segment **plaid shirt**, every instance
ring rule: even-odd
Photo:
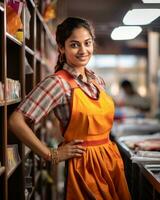
[[[40,122],[40,120],[48,115],[50,111],[54,111],[54,112],[56,116],[60,121],[62,128],[66,128],[67,125],[69,121],[70,115],[71,89],[71,88],[69,84],[64,79],[60,77],[55,74],[54,74],[47,77],[38,84],[27,96],[21,103],[16,110],[22,112],[24,116],[36,124],[36,123]],[[68,71],[74,78],[79,87],[91,97],[96,99],[98,95],[98,91],[91,81],[93,79],[103,88],[105,88],[105,85],[104,80],[94,74],[95,73],[87,69],[86,70],[87,81],[83,81],[83,77],[75,71],[75,69],[65,64],[63,68],[64,69]]]

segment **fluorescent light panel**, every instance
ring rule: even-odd
[[[160,16],[160,9],[132,9],[134,10],[129,10],[126,14],[123,19],[123,23],[126,25],[145,25],[149,24],[153,21]]]
[[[145,67],[146,63],[143,64],[142,60],[145,60],[145,58],[141,56],[129,55],[122,55],[124,54],[116,55],[100,54],[96,54],[92,56],[88,64],[86,65],[90,68],[115,68],[119,67],[128,68],[136,68],[137,66],[137,64]]]
[[[114,40],[128,40],[136,38],[141,32],[142,30],[142,28],[138,26],[120,26],[116,28],[112,31],[111,36],[111,38]]]
[[[160,0],[142,0],[143,3],[152,3],[150,4],[155,3],[160,3]]]

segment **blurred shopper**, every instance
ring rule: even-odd
[[[124,169],[123,162],[117,147],[109,138],[110,131],[112,127],[114,115],[114,104],[110,96],[107,95],[104,89],[104,81],[86,67],[93,53],[94,45],[94,34],[92,26],[84,19],[70,17],[63,21],[57,28],[56,35],[56,39],[59,49],[59,56],[56,68],[56,72],[39,83],[36,87],[26,98],[12,115],[10,119],[10,126],[13,132],[27,145],[38,154],[55,165],[62,160],[67,162],[66,192],[65,197],[69,200],[131,200],[124,173]],[[35,123],[39,122],[42,118],[46,117],[52,109],[60,122],[63,131],[64,141],[57,149],[50,149],[40,141],[26,123],[29,120]]]
[[[149,111],[150,107],[150,102],[149,98],[140,96],[135,90],[133,86],[132,82],[131,82],[128,80],[122,80],[120,84],[120,86],[123,91],[123,97],[121,99],[121,103],[119,100],[119,104],[121,104],[121,105],[135,108],[141,111]]]

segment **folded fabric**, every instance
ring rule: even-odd
[[[145,150],[160,150],[160,139],[146,139],[146,140],[138,142],[135,143],[134,146],[137,150],[138,147],[138,149]]]
[[[139,151],[138,151],[136,155],[139,156],[147,157],[154,158],[160,158],[160,151],[147,151],[141,150]],[[159,164],[159,166],[160,166],[160,165]]]

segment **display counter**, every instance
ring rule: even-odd
[[[113,139],[116,143],[119,149],[124,162],[125,171],[126,177],[128,184],[132,197],[133,200],[160,200],[160,159],[154,158],[150,160],[150,161],[146,159],[142,160],[142,159],[137,160],[131,159],[134,157],[135,153],[134,151],[127,147],[127,145],[118,139],[114,138]]]

